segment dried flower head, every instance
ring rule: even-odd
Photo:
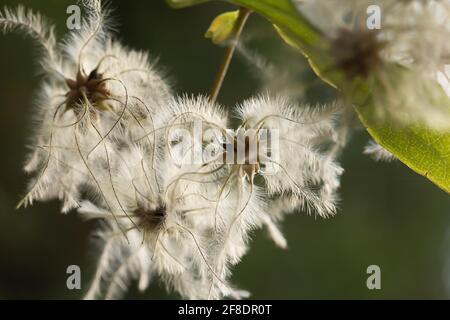
[[[273,133],[277,132],[277,147],[273,152],[275,157],[266,158],[266,171],[259,172],[264,180],[267,191],[271,196],[285,196],[291,198],[293,202],[297,203],[301,209],[306,209],[310,212],[314,212],[321,216],[326,216],[335,212],[335,206],[333,197],[325,197],[325,189],[336,190],[342,170],[331,157],[326,157],[325,149],[328,143],[333,142],[337,137],[334,129],[336,116],[339,109],[337,104],[313,107],[303,105],[299,106],[285,98],[264,95],[259,97],[250,99],[241,104],[237,111],[238,118],[242,121],[242,126],[249,128],[265,129]]]
[[[128,49],[113,39],[108,18],[108,9],[102,7],[100,0],[82,1],[87,13],[79,31],[74,29],[58,46],[53,29],[42,16],[20,6],[14,10],[6,8],[0,14],[0,27],[5,31],[16,29],[24,31],[32,36],[42,48],[41,53],[42,70],[46,77],[39,93],[36,115],[37,128],[30,144],[31,153],[25,168],[26,172],[34,174],[28,192],[18,206],[30,204],[37,200],[44,200],[58,198],[64,201],[64,213],[79,205],[80,187],[90,179],[97,180],[91,169],[92,163],[101,163],[107,167],[109,161],[103,144],[107,140],[115,142],[115,136],[121,127],[127,127],[127,133],[131,138],[136,134],[140,135],[153,126],[153,116],[163,103],[169,99],[170,93],[168,86],[150,63],[146,54]]]
[[[402,1],[390,0],[374,1],[336,0],[320,0],[316,1],[297,1],[299,10],[307,16],[329,38],[331,55],[336,60],[332,68],[341,70],[351,79],[358,77],[369,79],[374,85],[374,113],[382,120],[394,120],[400,124],[424,124],[435,130],[450,130],[450,110],[448,106],[448,98],[439,84],[445,74],[443,70],[448,61],[450,50],[447,40],[450,34],[450,3],[446,0],[433,0],[429,1],[411,0]],[[380,26],[368,28],[368,8],[376,7]]]

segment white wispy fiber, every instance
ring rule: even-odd
[[[4,8],[4,10],[0,12],[0,30],[5,33],[16,30],[24,32],[36,40],[41,47],[41,56],[40,61],[44,70],[49,69],[58,72],[60,71],[60,63],[59,56],[56,49],[56,40],[54,32],[54,27],[48,23],[46,19],[41,15],[23,7],[18,5],[17,9]]]
[[[374,141],[370,141],[364,149],[364,154],[368,155],[374,159],[374,160],[379,161],[390,162],[396,159],[394,155],[381,146],[375,142]]]
[[[450,52],[450,44],[448,40],[450,33],[450,0],[432,0],[428,1],[412,0],[401,1],[393,0],[306,0],[304,1],[295,1],[299,10],[316,26],[330,38],[332,54],[336,59],[336,67],[342,69],[351,77],[358,76],[375,78],[378,83],[374,95],[374,113],[382,120],[394,119],[397,124],[423,124],[432,129],[442,131],[450,131],[450,117],[449,96],[444,93],[447,89],[443,82],[449,82],[444,71]],[[368,8],[375,6],[380,7],[380,30],[368,30],[367,23],[369,17]]]
[[[126,48],[114,39],[107,13],[99,0],[82,1],[86,12],[80,31],[73,31],[58,45],[52,29],[40,15],[19,7],[15,10],[5,9],[0,13],[0,27],[5,30],[20,29],[33,36],[43,48],[41,61],[46,78],[40,89],[35,113],[36,129],[29,144],[31,150],[25,169],[32,176],[28,192],[19,205],[27,205],[39,200],[60,199],[63,203],[62,213],[78,207],[77,213],[85,219],[98,221],[100,226],[96,234],[98,250],[97,267],[85,299],[117,299],[124,296],[132,281],[137,281],[139,290],[144,291],[154,279],[164,283],[168,289],[187,299],[221,299],[227,297],[238,299],[249,297],[249,292],[237,288],[231,283],[232,270],[249,250],[252,230],[265,227],[277,246],[285,249],[288,243],[279,226],[286,214],[299,211],[326,217],[336,214],[337,192],[343,170],[335,159],[346,135],[336,131],[336,121],[343,111],[338,103],[318,107],[295,103],[282,96],[262,95],[246,100],[234,108],[233,120],[225,108],[203,96],[172,96],[169,86],[145,53]],[[248,134],[244,140],[245,158],[235,153],[242,133]],[[251,145],[263,153],[255,154]],[[228,124],[237,123],[233,130]],[[253,157],[255,162],[245,161]]]

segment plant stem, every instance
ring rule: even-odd
[[[225,54],[218,73],[211,91],[210,100],[212,102],[216,102],[223,84],[224,80],[229,68],[236,49],[238,44],[239,39],[250,14],[251,14],[251,10],[243,7],[239,9],[239,15],[235,27],[234,34],[232,42],[226,50]]]

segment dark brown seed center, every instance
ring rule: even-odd
[[[99,110],[107,110],[108,106],[105,102],[111,95],[106,86],[106,82],[96,69],[88,75],[84,75],[79,71],[75,80],[71,79],[66,79],[66,83],[69,88],[69,90],[66,95],[66,109],[77,110],[77,107],[87,99],[93,107]]]
[[[376,30],[355,30],[341,29],[337,37],[333,40],[332,49],[332,54],[335,58],[337,68],[344,71],[349,78],[351,78],[359,76],[364,78],[379,67],[382,63],[381,51],[385,48],[386,42],[379,40],[379,32]]]
[[[152,210],[145,209],[139,208],[133,213],[139,218],[138,225],[143,229],[149,231],[154,231],[160,229],[163,224],[165,219],[167,215],[167,211],[165,205],[161,205],[156,208]]]

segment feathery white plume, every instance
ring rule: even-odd
[[[339,185],[339,178],[343,171],[333,158],[328,157],[321,150],[326,144],[335,140],[334,121],[339,110],[337,104],[321,107],[299,106],[280,96],[274,97],[264,95],[244,101],[237,110],[237,115],[246,129],[268,129],[273,134],[278,133],[278,145],[272,156],[265,159],[266,170],[261,170],[261,174],[265,181],[268,194],[288,197],[301,208],[322,216],[334,215],[336,198],[334,194]]]
[[[364,149],[364,154],[371,156],[374,160],[378,161],[391,162],[391,161],[396,159],[394,155],[388,151],[378,144],[373,141],[370,141]]]
[[[403,1],[391,0],[372,1],[368,0],[309,0],[305,1],[296,1],[298,9],[315,25],[328,36],[331,44],[331,54],[336,60],[335,67],[344,71],[349,78],[358,77],[374,77],[374,114],[384,121],[394,120],[398,124],[423,124],[432,129],[447,132],[450,128],[450,115],[449,98],[441,87],[443,72],[450,53],[450,46],[447,40],[450,35],[450,2],[446,0],[432,0],[428,1],[412,0]],[[367,22],[369,20],[368,9],[375,6],[380,9],[380,29],[369,29]]]
[[[26,172],[34,175],[29,185],[28,192],[18,206],[31,204],[36,200],[46,200],[57,198],[64,202],[63,211],[66,212],[79,205],[80,187],[90,180],[96,180],[95,174],[91,169],[92,163],[100,163],[107,167],[109,160],[105,151],[106,140],[114,143],[121,128],[127,127],[127,135],[131,140],[153,128],[153,116],[170,97],[170,89],[149,61],[147,54],[128,49],[112,39],[112,35],[109,30],[108,10],[103,10],[100,0],[87,0],[82,2],[87,12],[81,29],[72,31],[62,43],[62,50],[58,50],[53,30],[40,15],[20,6],[15,10],[6,8],[0,14],[0,27],[5,31],[17,29],[27,32],[42,46],[42,68],[47,77],[40,90],[35,118],[37,127],[30,143],[31,154],[25,168]]]

